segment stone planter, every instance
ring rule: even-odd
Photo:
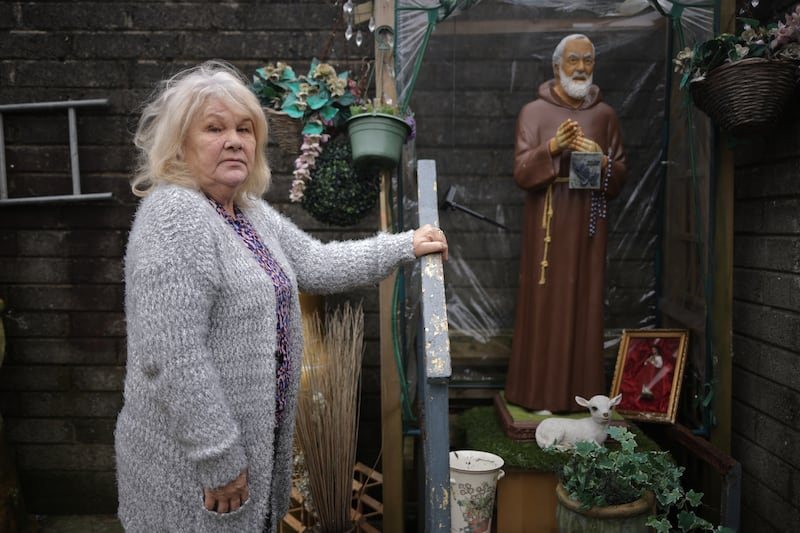
[[[560,483],[556,486],[557,505],[556,514],[559,531],[571,533],[648,533],[649,529],[646,525],[648,517],[652,515],[655,501],[652,494],[630,503],[603,507],[595,507],[584,510],[580,509],[580,503],[569,498],[567,493]]]

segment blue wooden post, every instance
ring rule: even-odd
[[[451,374],[450,349],[442,260],[439,254],[425,256],[420,259],[421,273],[421,319],[418,340],[418,353],[423,359],[417,368],[425,374],[420,376],[423,405],[422,419],[423,465],[424,471],[419,474],[424,477],[425,532],[450,532],[450,514],[448,385]],[[439,227],[435,160],[419,160],[418,165],[418,183],[419,225],[430,224]]]

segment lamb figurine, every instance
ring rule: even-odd
[[[542,448],[553,446],[571,447],[574,443],[582,441],[592,441],[601,446],[606,439],[608,427],[613,407],[620,403],[622,396],[621,394],[611,399],[603,395],[595,395],[588,401],[579,395],[575,397],[576,402],[580,405],[588,408],[591,416],[579,419],[561,418],[548,418],[539,423],[535,432],[535,437],[538,445]]]

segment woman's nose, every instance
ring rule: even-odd
[[[227,136],[225,143],[225,148],[228,148],[236,150],[241,149],[243,144],[239,135],[235,131]]]

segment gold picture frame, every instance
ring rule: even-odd
[[[615,410],[627,419],[668,424],[675,423],[687,352],[688,331],[677,329],[646,329],[644,330],[623,330],[612,384],[610,398],[622,393],[622,400]]]

